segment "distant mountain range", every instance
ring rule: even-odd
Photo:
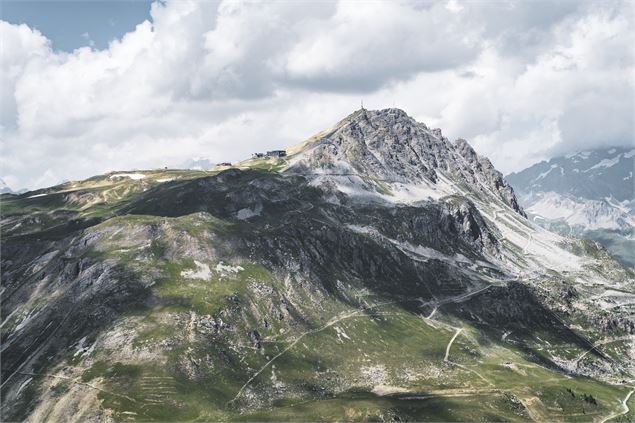
[[[21,194],[27,191],[26,189],[22,189],[15,191],[2,179],[0,177],[0,194]]]
[[[635,149],[620,147],[607,148],[580,152],[538,163],[520,172],[508,175],[506,179],[514,188],[521,204],[534,221],[549,229],[565,234],[586,237],[602,243],[614,255],[625,263],[635,267],[635,188],[633,174],[635,163]]]
[[[0,179],[0,194],[7,193],[12,193],[12,191],[10,187],[3,181],[5,180]]]

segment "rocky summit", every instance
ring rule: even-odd
[[[487,159],[478,155],[464,139],[453,142],[397,109],[374,111],[361,109],[322,132],[276,156],[264,156],[209,170],[156,170],[115,172],[32,192],[2,195],[2,421],[11,421],[344,421],[632,421],[635,365],[635,275],[595,242],[554,234],[528,220],[511,187]]]

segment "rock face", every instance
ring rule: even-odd
[[[470,189],[485,195],[495,195],[520,214],[524,214],[518,204],[512,188],[486,157],[480,157],[465,140],[461,139],[452,144],[438,129],[430,130],[426,125],[417,122],[400,109],[387,109],[378,111],[360,110],[342,121],[331,131],[319,139],[295,162],[290,171],[304,172],[306,168],[327,173],[352,173],[390,182],[413,183],[427,181],[433,184],[440,183],[441,174],[450,180],[452,184],[465,185]]]
[[[578,393],[598,396],[594,415],[607,417],[623,399],[624,388],[615,381],[633,378],[632,330],[635,299],[633,272],[619,265],[594,243],[559,236],[535,226],[522,215],[511,189],[486,159],[478,156],[465,141],[451,142],[395,109],[357,112],[283,159],[252,160],[225,172],[179,171],[139,171],[128,177],[106,175],[23,195],[2,197],[2,420],[52,421],[199,420],[409,420],[424,421],[525,420],[535,410],[522,405],[529,395],[549,404],[549,420],[576,413],[583,406],[561,393],[572,385]]]

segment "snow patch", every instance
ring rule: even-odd
[[[630,202],[629,200],[625,200],[621,202],[618,201],[611,196],[610,197],[606,197],[604,198],[607,203],[623,212],[624,213],[630,213],[631,211]]]
[[[334,328],[337,334],[338,338],[339,341],[343,342],[342,338],[344,338],[348,340],[352,340],[351,339],[340,327],[336,326],[334,326]]]
[[[544,178],[553,170],[559,167],[558,165],[554,164],[552,165],[551,165],[550,169],[545,172],[541,173],[535,180],[536,181],[540,180]]]
[[[244,270],[245,269],[241,266],[224,265],[222,261],[216,265],[215,270],[215,271],[224,275],[229,274],[231,273],[236,274],[239,272]]]
[[[580,271],[586,260],[563,249],[560,245],[566,239],[533,224],[523,224],[514,216],[506,215],[498,219],[495,223],[504,238],[522,250],[525,264],[519,263],[517,257],[509,257],[510,262],[506,264],[519,264],[519,270],[533,274],[540,274],[549,269],[560,271]]]
[[[187,270],[181,271],[180,276],[190,279],[200,279],[207,280],[211,275],[210,267],[206,264],[200,262],[196,260],[194,262],[197,269],[191,270]]]
[[[369,178],[359,174],[350,164],[344,161],[336,161],[330,168],[314,168],[311,186],[332,186],[349,197],[367,201],[397,204],[410,204],[421,201],[437,200],[446,196],[464,192],[437,169],[437,183],[424,179],[416,182],[410,182],[401,177],[395,175],[394,177],[384,176],[380,179]],[[382,190],[382,185],[387,188],[388,193]]]
[[[23,389],[31,382],[33,378],[31,377],[30,377],[24,381],[20,386],[18,389],[16,396],[18,396]]]
[[[73,356],[76,357],[79,355],[80,357],[84,357],[91,354],[93,352],[96,343],[91,344],[93,345],[87,346],[86,343],[87,337],[85,336],[78,341],[75,348],[76,350]]]
[[[389,184],[391,191],[391,195],[379,194],[383,199],[389,202],[395,203],[410,204],[418,201],[431,200],[437,200],[443,197],[457,193],[457,190],[446,180],[439,178],[436,184],[426,181],[408,184],[404,183],[393,183]]]
[[[139,173],[121,173],[117,174],[114,174],[109,177],[111,179],[125,178],[129,178],[135,180],[139,180],[143,179],[147,176],[146,175]]]
[[[629,215],[630,209],[627,208],[620,204],[616,204],[611,198],[605,198],[605,201],[574,199],[562,196],[554,192],[547,192],[536,202],[526,209],[528,212],[550,220],[554,220],[563,219],[569,226],[580,226],[586,229],[592,230],[597,229],[621,229],[625,224],[635,226],[635,219]]]
[[[604,159],[595,165],[583,172],[587,172],[594,169],[604,168],[608,168],[613,166],[617,164],[620,160],[622,156],[622,154],[619,155],[611,159]]]
[[[22,319],[15,328],[13,332],[17,332],[28,325],[28,323],[39,313],[32,310],[26,315]]]
[[[373,387],[372,392],[377,395],[380,396],[386,396],[395,394],[411,392],[409,390],[405,388],[385,385],[377,385]]]
[[[262,205],[258,204],[254,209],[248,208],[244,208],[239,210],[236,215],[236,218],[240,220],[245,220],[260,215],[262,211]]]
[[[405,253],[416,259],[425,261],[430,260],[438,260],[450,263],[450,264],[457,265],[460,263],[473,265],[473,261],[459,253],[452,256],[447,255],[435,249],[418,245],[414,245],[408,242],[404,242],[386,237],[374,228],[365,226],[355,225],[347,225],[347,227],[355,232],[372,236],[389,242]]]

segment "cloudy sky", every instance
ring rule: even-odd
[[[3,2],[0,30],[1,49],[0,136],[1,148],[0,177],[14,189],[40,187],[114,170],[174,166],[200,156],[215,162],[240,160],[255,151],[295,144],[359,108],[361,98],[368,109],[398,107],[429,126],[440,127],[448,138],[464,137],[482,154],[487,155],[502,172],[508,173],[557,154],[607,145],[633,145],[634,134],[634,53],[635,39],[633,2],[531,1],[449,1],[427,2],[371,1],[307,2],[278,1],[258,2],[167,1],[163,2]]]

